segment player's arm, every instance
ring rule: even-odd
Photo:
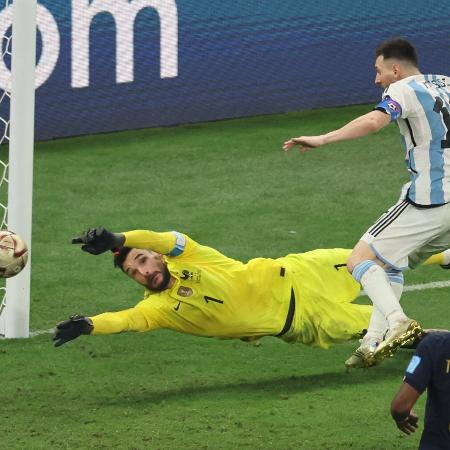
[[[400,430],[407,434],[414,432],[417,428],[418,418],[412,409],[420,395],[425,391],[431,380],[433,369],[432,356],[432,350],[438,335],[430,334],[421,341],[406,370],[404,380],[399,391],[394,398],[391,405],[391,414]]]
[[[355,119],[338,129],[322,135],[314,136],[302,136],[290,139],[284,142],[282,150],[287,151],[294,146],[298,145],[300,151],[304,151],[324,145],[337,142],[359,138],[378,131],[388,125],[391,121],[390,115],[378,109],[377,109]]]
[[[146,310],[146,308],[140,306],[116,312],[107,312],[92,317],[78,316],[80,315],[71,316],[68,320],[61,322],[57,325],[53,339],[55,347],[60,346],[82,335],[95,335],[119,333],[129,331],[148,331],[160,328],[157,322],[153,317],[151,309]]]
[[[170,256],[177,256],[189,253],[196,245],[196,243],[186,235],[175,231],[163,232],[157,232],[146,230],[136,230],[123,233],[125,239],[124,246],[145,249],[149,249],[157,253]]]
[[[116,312],[107,312],[89,318],[92,322],[93,328],[91,334],[95,335],[121,333],[121,332],[134,331],[141,332],[153,330],[160,327],[155,319],[151,309],[137,306],[129,309]]]
[[[129,247],[147,249],[164,255],[177,256],[191,249],[196,244],[192,240],[185,235],[174,231],[168,232],[157,232],[146,230],[137,230],[120,233],[114,233],[109,231],[102,227],[92,228],[82,233],[79,237],[72,239],[72,244],[82,244],[82,250],[95,255],[103,253],[109,250],[113,251],[125,246]]]
[[[398,428],[406,434],[410,434],[416,431],[418,424],[418,416],[414,413],[412,409],[421,393],[409,384],[407,382],[403,382],[398,392],[391,403],[391,414]]]

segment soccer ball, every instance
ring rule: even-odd
[[[9,278],[18,274],[25,266],[28,259],[28,251],[26,243],[20,235],[8,230],[0,230],[0,278]]]

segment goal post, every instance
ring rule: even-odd
[[[29,336],[30,296],[31,278],[31,246],[34,134],[35,92],[36,24],[37,0],[12,0],[6,6],[12,9],[11,68],[10,96],[9,145],[7,208],[7,216],[6,227],[22,236],[26,241],[29,251],[29,259],[27,264],[20,274],[6,280],[6,296],[2,302],[4,306],[0,318],[0,333],[6,338],[23,338]]]

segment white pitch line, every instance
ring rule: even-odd
[[[448,281],[440,281],[425,283],[413,285],[409,285],[404,287],[404,292],[420,290],[425,290],[430,289],[441,288],[450,287],[450,280],[446,280]]]
[[[445,281],[440,281],[410,285],[405,286],[403,291],[406,292],[433,289],[443,288],[450,287],[450,280]],[[30,337],[34,337],[45,334],[53,334],[55,330],[54,328],[50,328],[52,329],[31,331],[30,333]],[[360,295],[365,295],[364,291],[361,291]]]
[[[55,328],[51,328],[51,329],[44,330],[40,330],[32,331],[30,333],[30,337],[34,337],[45,334],[52,334],[55,332]]]
[[[403,292],[417,291],[442,288],[450,287],[450,280],[446,280],[448,281],[440,281],[410,285],[404,286]],[[363,291],[365,290],[361,290],[359,296],[363,296],[368,295]]]

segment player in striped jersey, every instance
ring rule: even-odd
[[[326,144],[361,137],[378,131],[392,122],[396,122],[401,134],[410,180],[402,189],[399,201],[377,220],[355,246],[347,264],[355,279],[360,282],[374,304],[374,308],[368,332],[361,345],[346,362],[347,367],[365,367],[381,361],[395,352],[397,348],[420,333],[420,324],[406,316],[399,302],[403,285],[403,271],[409,266],[415,266],[432,254],[448,248],[450,241],[450,79],[443,75],[425,75],[420,72],[415,49],[407,40],[397,38],[385,42],[377,48],[375,65],[376,73],[375,83],[385,89],[381,101],[372,112],[359,117],[337,130],[318,136],[302,136],[287,140],[283,146],[285,152],[297,144],[304,151]]]

